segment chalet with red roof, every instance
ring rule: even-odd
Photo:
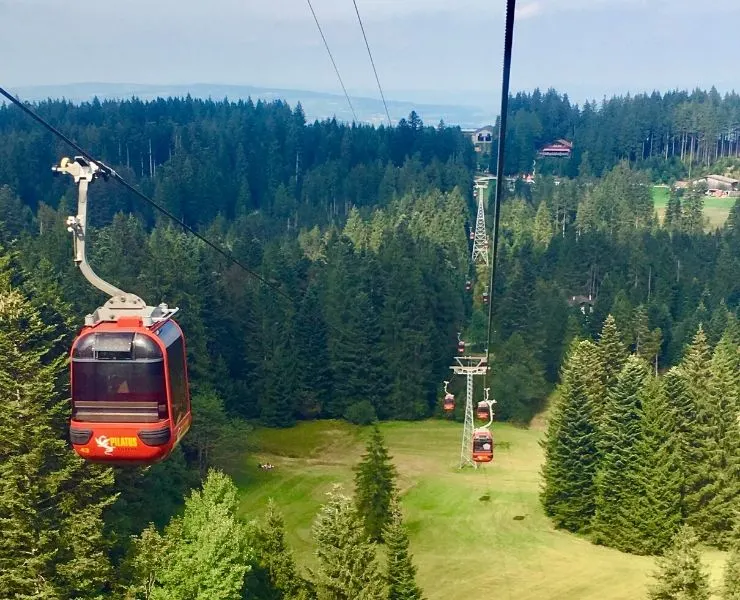
[[[570,158],[572,152],[573,144],[567,140],[563,139],[558,139],[557,141],[542,148],[538,153],[538,157],[555,157]]]

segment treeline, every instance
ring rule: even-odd
[[[740,95],[734,92],[721,96],[714,87],[709,92],[701,90],[617,96],[600,101],[588,101],[581,106],[571,104],[568,96],[551,89],[546,92],[518,93],[511,97],[509,105],[510,117],[507,131],[506,172],[510,174],[531,172],[533,163],[542,147],[561,138],[571,141],[574,145],[570,159],[538,159],[538,170],[568,176],[601,176],[624,159],[639,167],[653,170],[656,177],[667,180],[685,177],[689,170],[707,166],[722,158],[740,158]],[[497,137],[495,132],[491,160],[491,171],[495,172]]]
[[[291,109],[285,102],[214,101],[189,98],[177,99],[110,101],[75,104],[63,101],[49,101],[33,106],[39,114],[121,174],[191,226],[207,226],[218,216],[231,220],[258,210],[272,219],[267,222],[271,234],[345,220],[351,206],[384,205],[396,195],[415,190],[469,188],[474,160],[472,145],[458,128],[426,126],[415,112],[392,128],[342,124],[333,119],[307,124],[300,104]],[[0,184],[9,185],[34,212],[42,202],[56,208],[60,197],[74,198],[67,181],[48,178],[49,169],[71,150],[13,106],[0,106]],[[155,215],[121,188],[108,189],[105,202],[96,202],[91,209],[92,223],[106,223],[119,211],[137,213],[150,225]]]
[[[701,324],[679,364],[657,378],[645,358],[628,352],[613,317],[608,317],[597,344],[589,340],[573,341],[563,368],[559,397],[553,407],[545,440],[544,486],[541,496],[544,509],[558,527],[589,535],[595,542],[638,554],[660,554],[669,547],[683,523],[693,528],[704,542],[726,549],[737,542],[737,508],[740,497],[740,326],[735,318],[731,319],[718,342],[712,347]]]

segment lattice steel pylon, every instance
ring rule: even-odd
[[[472,263],[489,265],[488,239],[486,227],[485,212],[484,204],[485,204],[486,191],[488,187],[488,178],[477,178],[474,185],[475,193],[478,200],[478,205],[472,254]]]
[[[474,375],[485,375],[487,368],[485,362],[485,356],[468,355],[455,357],[456,364],[450,367],[456,375],[466,375],[466,399],[465,414],[459,468],[461,469],[467,465],[477,468],[477,464],[472,458],[472,441],[474,429],[473,410],[474,386]]]

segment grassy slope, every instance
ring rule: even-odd
[[[554,530],[540,509],[538,498],[541,432],[497,424],[494,431],[497,441],[509,447],[498,448],[495,462],[476,471],[458,471],[461,425],[442,421],[428,421],[420,423],[386,423],[381,426],[399,471],[405,512],[420,582],[429,600],[480,597],[571,600],[643,598],[653,564],[652,558],[631,556],[593,545],[579,537]],[[311,523],[332,482],[343,482],[348,493],[352,490],[352,468],[362,451],[366,430],[335,422],[309,422],[288,430],[258,430],[254,442],[259,451],[234,470],[235,479],[242,490],[242,511],[248,518],[261,514],[268,498],[273,497],[285,514],[290,541],[301,564],[310,566],[313,562],[310,534]],[[723,556],[713,551],[706,556],[716,582],[720,576]],[[271,462],[277,467],[269,473],[259,470],[257,462]],[[488,493],[490,501],[479,500]]]
[[[710,228],[721,227],[725,222],[736,199],[734,198],[715,198],[705,198],[704,207],[704,215],[708,219]],[[663,219],[669,195],[669,189],[665,187],[652,186],[652,194],[655,208],[661,220]]]

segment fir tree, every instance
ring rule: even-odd
[[[658,554],[668,547],[682,522],[681,505],[681,497],[682,481],[679,449],[675,437],[675,414],[668,402],[664,389],[658,379],[651,379],[643,395],[641,430],[641,436],[637,446],[639,481],[640,487],[637,492],[634,516],[635,527],[638,534],[635,551],[646,554]]]
[[[270,498],[264,519],[254,527],[250,536],[256,559],[255,565],[249,575],[247,586],[248,594],[263,600],[290,600],[302,597],[305,592],[302,580],[298,574],[292,553],[285,538],[285,528],[283,516]]]
[[[387,449],[377,424],[374,424],[362,460],[355,468],[355,496],[357,509],[363,520],[366,532],[372,541],[382,541],[383,530],[390,517],[391,502],[396,492],[396,482],[397,473]]]
[[[327,403],[330,397],[333,383],[327,341],[327,328],[322,312],[319,294],[317,285],[310,285],[296,313],[294,326],[296,355],[295,359],[300,368],[297,373],[298,387],[297,392],[299,413],[305,418],[313,417],[320,413],[323,405]]]
[[[546,514],[551,517],[558,526],[574,532],[586,530],[595,511],[595,494],[594,479],[597,465],[596,432],[588,385],[589,369],[589,355],[593,355],[596,348],[590,341],[577,341],[572,344],[571,350],[562,370],[562,382],[557,403],[553,409],[545,439],[542,443],[545,453],[545,461],[542,471],[544,485],[540,496]]]
[[[553,225],[549,209],[546,200],[542,200],[539,205],[535,216],[534,223],[533,238],[538,247],[543,248],[547,248],[553,236]]]
[[[377,563],[375,546],[368,538],[359,514],[349,498],[342,494],[340,486],[335,486],[329,494],[329,500],[321,509],[313,528],[318,567],[313,574],[313,582],[315,586],[318,600],[386,600],[386,589]]]
[[[708,438],[701,441],[706,449],[706,468],[708,475],[702,490],[702,501],[699,513],[707,540],[723,548],[730,542],[735,514],[740,498],[740,415],[736,408],[740,402],[740,354],[738,346],[731,338],[729,334],[725,334],[715,349],[710,365],[711,377],[708,396],[705,400],[706,419],[709,423],[711,432]]]
[[[422,592],[416,583],[416,568],[413,563],[413,558],[409,550],[409,541],[398,500],[394,499],[391,508],[391,514],[383,535],[387,550],[387,556],[386,579],[388,583],[388,600],[423,600]]]
[[[674,421],[674,431],[673,435],[679,460],[679,473],[681,489],[681,507],[682,519],[685,519],[687,514],[686,503],[688,474],[692,468],[690,461],[691,443],[694,424],[694,411],[686,390],[686,377],[678,367],[672,367],[663,377],[661,381],[666,401],[668,406],[672,412]]]
[[[697,545],[697,539],[692,529],[688,526],[684,526],[679,531],[670,549],[666,552],[665,556],[658,559],[659,571],[654,574],[656,582],[649,592],[649,600],[708,600],[710,596],[708,576],[703,567]]]
[[[641,493],[639,444],[641,439],[643,410],[642,406],[648,375],[644,362],[632,355],[627,361],[613,388],[609,390],[609,397],[600,435],[601,458],[596,479],[596,511],[592,525],[595,541],[629,552],[639,552],[642,546],[636,520],[636,510]]]
[[[735,348],[728,339],[719,345],[715,358],[711,357],[709,347],[701,325],[681,364],[681,371],[685,379],[685,391],[691,412],[689,436],[686,445],[689,469],[686,476],[685,508],[687,521],[702,539],[721,546],[726,544],[732,525],[732,512],[738,496],[738,446],[740,435],[737,430],[737,416],[733,412],[738,383],[738,374],[735,368]]]
[[[85,463],[73,453],[64,439],[68,410],[58,387],[65,364],[65,358],[55,340],[49,341],[51,328],[43,324],[37,311],[10,280],[19,278],[8,257],[0,255],[0,412],[0,520],[0,589],[5,597],[32,598],[97,598],[109,580],[110,570],[103,533],[102,510],[115,499],[110,493],[113,481],[112,470]]]
[[[671,232],[683,230],[681,200],[677,192],[673,190],[670,191],[668,199],[663,224],[666,229]]]
[[[598,345],[601,362],[601,369],[602,381],[605,389],[610,389],[615,385],[618,376],[627,358],[627,350],[621,340],[621,334],[617,328],[615,319],[612,315],[608,315],[604,323],[600,336]],[[603,413],[603,407],[597,407],[597,414]]]

